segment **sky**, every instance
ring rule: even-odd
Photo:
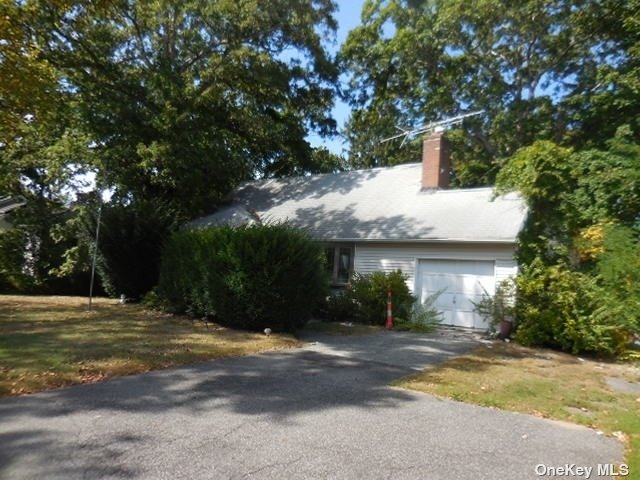
[[[338,23],[337,40],[336,45],[329,45],[329,51],[335,55],[346,39],[348,32],[360,24],[360,16],[364,0],[337,0],[337,4],[338,8],[335,17]],[[339,136],[335,138],[323,138],[316,134],[311,134],[306,139],[315,147],[319,147],[324,146],[332,152],[338,154],[346,153],[347,146],[344,139]],[[351,111],[349,106],[338,98],[332,111],[333,118],[337,121],[338,131],[342,129]]]

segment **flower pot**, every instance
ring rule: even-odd
[[[499,337],[503,339],[508,338],[509,338],[513,329],[513,321],[509,319],[505,319],[500,322],[499,327]]]

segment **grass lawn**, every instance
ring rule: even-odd
[[[179,316],[174,316],[148,311],[137,305],[120,305],[116,300],[96,299],[92,313],[87,310],[87,299],[79,297],[14,296],[0,295],[0,397],[34,392],[72,384],[100,381],[106,378],[197,362],[203,360],[229,356],[235,356],[302,345],[299,341],[288,335],[274,334],[268,337],[262,334],[236,331]]]
[[[626,460],[630,470],[628,478],[640,479],[640,392],[626,393],[611,388],[607,382],[607,378],[621,379],[627,382],[640,382],[640,368],[627,364],[601,363],[551,351],[529,349],[512,344],[498,343],[482,347],[472,354],[454,359],[433,368],[398,381],[394,385],[469,403],[519,412],[585,425],[617,437],[626,444]]]

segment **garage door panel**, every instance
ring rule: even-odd
[[[470,328],[474,328],[474,316],[471,312],[451,311],[451,316],[453,319],[452,325],[456,326]]]
[[[455,271],[453,271],[454,266],[450,265],[445,262],[435,262],[430,265],[430,272],[434,274],[446,274],[455,273]]]
[[[495,270],[495,265],[493,261],[474,261],[474,269],[473,273],[477,275],[484,276],[493,277]]]
[[[455,309],[456,303],[455,304],[456,294],[445,291],[438,298],[436,302],[436,308]]]
[[[468,312],[473,312],[474,308],[474,304],[471,302],[477,302],[476,297],[471,298],[467,297],[459,297],[456,302],[455,306],[457,310]]]
[[[448,279],[449,285],[449,289],[455,293],[459,293],[463,291],[464,287],[464,279],[459,275],[450,275]]]
[[[483,288],[489,290],[493,282],[493,278],[489,279],[485,277],[478,277],[470,275],[468,275],[459,278],[460,287],[458,291],[462,293],[463,292],[467,294],[478,295],[482,295],[484,292]]]
[[[424,279],[422,287],[432,292],[438,291],[442,285],[449,281],[447,276],[443,275],[435,274],[431,274],[423,278]]]
[[[451,313],[451,318],[453,318],[453,322],[452,325],[460,327],[471,328],[487,328],[486,322],[479,320],[473,312],[467,312],[455,311]]]
[[[443,313],[443,324],[465,327],[478,328],[486,328],[486,323],[474,310],[474,303],[480,300],[484,294],[493,294],[495,289],[494,262],[490,261],[441,260],[420,260],[418,267],[417,284],[420,301],[424,302],[427,298],[440,290],[444,290],[434,303],[435,308]]]
[[[454,323],[453,312],[450,310],[440,310],[442,314],[442,318],[441,323],[445,325],[453,325]]]

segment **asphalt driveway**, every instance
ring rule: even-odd
[[[101,384],[84,385],[0,401],[0,479],[80,479],[141,478],[145,479],[292,478],[372,478],[429,479],[538,478],[534,468],[540,464],[557,467],[566,465],[589,466],[622,461],[621,444],[585,428],[454,402],[386,386],[390,381],[473,348],[475,341],[468,336],[440,333],[429,336],[385,332],[373,335],[347,337],[315,335],[307,348],[202,363],[192,366],[115,379]]]

